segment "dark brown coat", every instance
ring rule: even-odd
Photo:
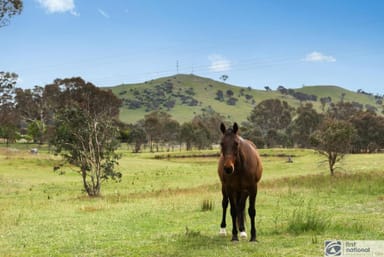
[[[234,123],[233,127],[227,129],[223,123],[220,128],[223,134],[221,142],[221,155],[218,164],[218,173],[222,186],[223,202],[222,200],[223,214],[221,226],[221,234],[225,231],[226,224],[225,219],[228,200],[230,203],[233,226],[232,233],[232,241],[238,240],[237,231],[237,224],[239,227],[241,237],[246,237],[244,222],[244,216],[246,200],[249,196],[249,207],[248,211],[251,221],[251,241],[256,241],[256,234],[255,219],[256,211],[255,204],[257,192],[257,185],[262,176],[263,168],[260,156],[254,143],[239,136],[237,123]]]

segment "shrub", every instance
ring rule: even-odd
[[[203,201],[201,206],[201,210],[204,211],[212,211],[214,206],[213,207],[213,203],[212,200],[207,200],[207,199]]]
[[[321,233],[330,225],[330,218],[316,209],[310,203],[305,207],[301,207],[294,210],[288,221],[288,232],[295,234],[298,234],[309,231]]]

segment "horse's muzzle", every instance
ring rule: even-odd
[[[233,166],[226,166],[228,167],[224,167],[224,170],[226,174],[232,174],[234,170]]]

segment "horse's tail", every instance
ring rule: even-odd
[[[245,209],[244,207],[243,214],[242,212],[243,215],[244,225],[245,227],[246,222],[246,218]],[[237,218],[237,227],[240,228],[240,223],[238,215]]]

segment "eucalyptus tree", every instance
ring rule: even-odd
[[[15,98],[15,87],[17,82],[18,76],[16,73],[6,72],[0,72],[0,137],[5,138],[8,146],[9,141],[10,142],[15,140],[17,135],[17,130],[19,123],[19,118],[16,111],[14,96]]]
[[[248,117],[248,121],[250,125],[256,128],[260,131],[265,141],[268,146],[273,146],[273,144],[286,145],[288,144],[286,134],[287,134],[287,130],[292,120],[292,114],[294,113],[294,109],[285,101],[281,101],[278,99],[268,99],[261,102],[257,105],[253,109]]]
[[[21,0],[0,0],[0,28],[9,24],[11,18],[15,15],[16,15],[20,14],[23,8],[23,1]]]
[[[318,152],[326,157],[328,161],[329,168],[331,175],[334,175],[334,168],[335,164],[343,158],[346,154],[350,152],[353,140],[356,134],[356,130],[350,122],[342,120],[338,120],[330,118],[325,118],[321,124],[319,128],[312,136],[312,143],[318,151]]]
[[[53,136],[51,142],[55,147],[55,152],[62,155],[67,161],[78,168],[83,180],[83,185],[85,190],[89,196],[99,196],[101,191],[101,183],[108,179],[121,180],[121,173],[116,171],[117,160],[121,157],[115,152],[119,144],[118,137],[119,136],[117,122],[121,101],[110,91],[103,90],[80,78],[71,78],[69,79],[56,79],[52,85],[47,85],[51,96],[58,96],[57,100],[52,107],[55,113],[55,123]]]
[[[297,145],[301,147],[310,147],[311,145],[310,139],[311,135],[315,132],[321,122],[323,118],[323,115],[316,112],[316,111],[313,107],[312,103],[307,103],[299,107],[296,109],[297,116],[292,122],[290,126],[292,137],[293,142]]]

